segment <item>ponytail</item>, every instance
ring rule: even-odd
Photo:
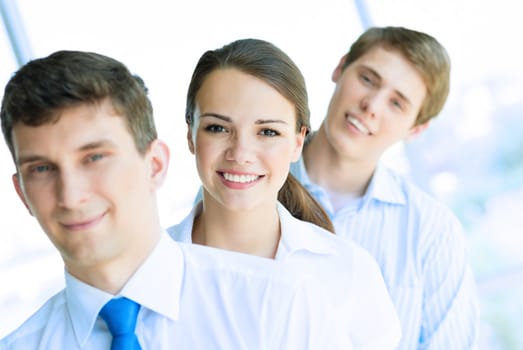
[[[322,207],[297,180],[290,172],[284,184],[278,194],[278,199],[287,209],[295,217],[301,220],[313,223],[333,233],[334,233],[334,227],[330,219],[325,211]]]

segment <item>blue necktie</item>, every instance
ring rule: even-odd
[[[100,315],[107,324],[113,338],[111,346],[111,350],[140,350],[141,348],[137,338],[135,334],[136,320],[140,305],[129,299],[123,297],[121,298],[113,299],[106,303],[100,312]]]

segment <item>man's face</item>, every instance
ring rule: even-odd
[[[348,66],[342,72],[340,63],[333,75],[333,81],[337,84],[328,109],[328,114],[323,126],[329,141],[333,148],[341,157],[368,162],[376,162],[386,149],[394,143],[422,130],[426,125],[413,127],[416,119],[426,95],[426,87],[422,78],[411,64],[398,52],[375,47]]]
[[[150,248],[149,240],[153,239],[153,235],[148,235],[155,207],[155,190],[157,185],[158,155],[156,141],[152,143],[144,156],[139,154],[122,116],[117,114],[107,99],[98,104],[86,104],[61,110],[58,121],[34,127],[18,124],[13,128],[13,143],[18,174],[12,177],[19,196],[62,255],[67,269],[78,278],[86,280],[90,269],[95,269],[114,261],[143,255],[141,250]]]

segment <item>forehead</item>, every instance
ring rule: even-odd
[[[127,142],[132,139],[125,122],[124,117],[117,113],[110,102],[106,100],[96,104],[83,104],[58,111],[55,118],[48,122],[38,126],[31,126],[19,123],[14,126],[12,132],[14,150],[16,159],[23,155],[32,154],[47,155],[53,155],[77,150],[86,144],[96,142],[100,140],[112,140],[120,142]]]
[[[422,76],[415,67],[400,51],[392,49],[388,49],[381,46],[376,46],[371,49],[361,56],[347,68],[358,69],[368,69],[378,76],[384,85],[388,86],[406,96],[413,101],[422,101],[425,96],[427,87]]]
[[[375,46],[368,51],[351,64],[351,66],[368,66],[378,71],[387,70],[387,73],[392,73],[396,72],[398,76],[402,74],[414,75],[423,80],[421,75],[416,68],[399,50],[386,48],[382,46]]]
[[[213,112],[226,114],[231,117],[238,117],[250,115],[256,115],[260,117],[278,116],[282,117],[287,116],[295,119],[295,106],[274,88],[263,80],[234,68],[216,69],[208,75],[204,81],[196,96],[196,103],[199,113]]]

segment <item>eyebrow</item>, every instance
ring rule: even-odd
[[[200,115],[200,118],[208,117],[212,117],[231,123],[232,119],[229,117],[220,114],[214,113],[204,113]],[[260,125],[264,124],[277,123],[284,124],[288,124],[285,120],[277,119],[257,119],[254,123]]]
[[[26,156],[19,157],[16,159],[16,163],[17,167],[20,167],[24,165],[24,164],[36,162],[41,161],[48,161],[48,159],[46,157],[37,155],[30,155]]]
[[[85,144],[78,148],[76,151],[83,152],[104,147],[114,148],[116,146],[115,143],[110,140],[100,140]],[[43,161],[49,162],[51,160],[48,157],[36,154],[29,154],[31,155],[23,156],[19,157],[16,161],[17,166],[19,167],[25,164],[30,163],[36,162]]]
[[[410,100],[408,99],[406,95],[405,95],[401,92],[399,90],[395,90],[395,92],[400,98],[401,99],[405,101],[408,105],[411,105],[412,104]]]
[[[366,65],[362,65],[361,67],[366,70],[371,74],[377,79],[380,81],[384,80],[383,79],[381,75],[375,70],[371,67]],[[395,89],[394,91],[400,98],[400,99],[404,100],[407,104],[411,105],[412,104],[408,97],[400,91]]]

